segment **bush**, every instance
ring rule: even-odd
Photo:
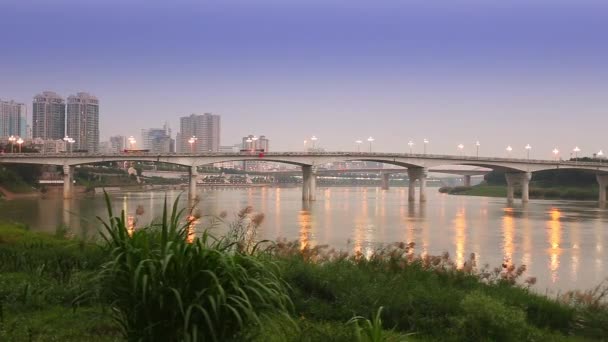
[[[110,221],[105,223],[106,231],[104,237],[107,243],[106,249],[112,260],[103,266],[100,278],[106,296],[110,299],[118,321],[123,329],[124,336],[129,340],[182,341],[219,341],[238,340],[243,328],[259,325],[263,316],[269,313],[287,315],[290,303],[283,281],[278,278],[272,264],[261,255],[254,256],[233,250],[234,244],[221,240],[217,240],[205,233],[201,238],[192,238],[189,231],[194,219],[191,215],[185,223],[179,223],[182,211],[178,212],[176,199],[170,218],[165,204],[162,222],[130,233],[123,212],[120,217],[113,217],[109,200],[106,196]]]
[[[462,316],[457,319],[456,329],[460,340],[473,341],[515,341],[522,340],[529,333],[530,329],[526,323],[526,318],[525,314],[522,310],[517,308],[507,307],[503,302],[477,291],[468,294],[461,302],[460,307],[462,311]]]

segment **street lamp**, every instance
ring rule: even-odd
[[[355,142],[357,145],[357,152],[360,152],[360,148],[362,143],[362,140],[356,140]]]
[[[530,151],[532,147],[529,145],[531,144],[527,144],[525,147],[525,148],[527,152],[527,158],[529,161],[530,157]]]
[[[192,136],[188,141],[190,144],[191,149],[191,153],[194,153],[194,147],[193,149],[194,144],[197,140],[198,139],[194,136]]]
[[[73,143],[76,141],[72,138],[68,138],[68,140],[67,141],[70,147],[69,150],[71,154],[73,150]]]
[[[11,153],[15,152],[14,151],[14,144],[17,139],[15,136],[11,135],[8,139],[11,145]]]
[[[370,136],[367,140],[369,143],[369,151],[371,154],[372,150],[372,143],[375,139],[374,138]]]
[[[21,153],[21,145],[22,145],[24,141],[20,136],[17,141],[16,141],[18,145],[19,149],[19,153]]]
[[[462,144],[460,144],[457,146],[460,151],[462,157],[463,153],[464,145]]]
[[[128,139],[129,145],[131,150],[134,146],[136,142],[135,138],[132,136],[131,135]]]
[[[426,156],[427,149],[427,145],[429,142],[429,140],[425,138],[423,141],[423,152]]]
[[[579,147],[577,145],[573,150],[573,151],[575,154],[575,161],[578,161],[578,152],[580,152],[581,151]]]
[[[409,153],[412,154],[412,149],[414,144],[412,140],[411,139],[408,143],[409,149]]]
[[[476,156],[478,159],[479,155],[479,152],[480,142],[478,141],[477,140],[475,144],[476,148]]]
[[[552,151],[555,157],[556,162],[558,159],[559,150],[556,148],[554,148],[553,151]]]
[[[316,143],[316,142],[318,139],[317,137],[313,135],[311,138],[312,144],[313,144],[312,148],[314,151]]]
[[[510,156],[511,158],[511,153],[513,149],[512,148],[510,145],[508,146],[507,146],[506,150],[509,158]]]

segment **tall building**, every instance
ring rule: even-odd
[[[241,150],[251,151],[251,153],[265,152],[269,152],[269,139],[265,138],[267,137],[263,135],[257,137],[251,134],[242,138]],[[273,163],[254,161],[243,161],[242,166],[243,170],[254,171],[262,171],[276,168],[276,165]]]
[[[68,96],[67,105],[67,116],[66,125],[67,135],[75,140],[74,146],[74,150],[85,150],[91,153],[99,152],[99,100],[94,96],[84,92],[80,92],[75,95]]]
[[[174,142],[171,136],[171,130],[166,122],[163,128],[158,128],[142,129],[142,145],[144,149],[147,149],[154,153],[170,153],[174,152]]]
[[[26,120],[27,114],[27,107],[22,103],[17,103],[12,100],[10,101],[4,101],[0,100],[0,138],[4,137],[17,136],[27,139],[27,124]]]
[[[269,152],[269,140],[263,135],[259,136],[259,138],[254,135],[249,135],[242,138],[242,149],[245,150],[260,151]]]
[[[65,111],[66,107],[64,99],[54,92],[46,91],[41,94],[39,94],[34,97],[32,110],[32,138],[41,138],[45,140],[54,140],[63,139],[65,135]]]
[[[123,151],[128,148],[127,147],[127,140],[126,136],[118,135],[117,136],[113,136],[109,138],[110,146],[110,152],[113,153],[118,153]]]
[[[206,113],[202,115],[192,114],[192,115],[180,118],[180,131],[178,144],[179,148],[178,152],[187,153],[191,151],[190,143],[187,142],[192,136],[196,137],[196,141],[192,144],[192,148],[196,153],[213,152],[218,152],[220,145],[220,116],[209,113]]]

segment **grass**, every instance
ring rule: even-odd
[[[195,238],[190,228],[196,216],[167,204],[161,220],[133,231],[126,223],[124,213],[117,215],[109,211],[103,226],[105,239],[94,242],[78,240],[62,229],[53,235],[30,232],[27,227],[0,225],[0,341],[118,341],[131,340],[154,341],[542,341],[589,341],[605,339],[608,333],[607,287],[601,286],[586,292],[569,292],[556,299],[532,293],[527,287],[534,279],[521,280],[526,268],[508,265],[494,269],[477,267],[474,254],[460,269],[447,256],[417,256],[414,244],[391,244],[377,250],[369,257],[332,250],[324,246],[303,246],[296,242],[258,242],[254,233],[264,217],[247,208],[239,212],[234,222],[224,222],[225,214],[214,220],[215,224],[228,224],[229,233],[218,239],[205,232]]]

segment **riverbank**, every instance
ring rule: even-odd
[[[349,255],[320,247],[312,247],[284,241],[255,249],[249,232],[254,232],[262,217],[243,209],[223,244],[215,244],[208,239],[198,240],[169,228],[162,235],[144,228],[130,234],[120,221],[114,221],[108,246],[100,241],[86,241],[71,239],[69,231],[60,230],[54,235],[34,233],[15,225],[0,225],[0,296],[2,312],[0,316],[0,340],[63,341],[108,341],[123,340],[120,326],[114,321],[111,307],[129,311],[129,317],[142,319],[150,325],[164,322],[164,333],[183,337],[184,331],[171,329],[170,321],[182,327],[180,310],[198,303],[203,310],[216,310],[210,301],[192,295],[192,284],[204,284],[201,275],[213,274],[229,296],[237,296],[224,280],[229,278],[246,288],[253,286],[246,303],[256,309],[254,314],[244,307],[234,307],[240,318],[231,311],[214,313],[218,320],[210,325],[219,332],[229,323],[228,338],[218,340],[289,341],[357,341],[357,326],[364,335],[366,324],[388,340],[400,341],[406,334],[416,333],[405,338],[413,341],[512,340],[593,341],[608,335],[608,311],[599,293],[565,293],[556,300],[530,292],[524,280],[524,268],[511,265],[487,270],[478,267],[473,255],[462,268],[457,268],[447,255],[418,257],[412,244],[394,244],[374,252],[365,259],[362,254]],[[139,272],[107,274],[111,269],[138,268],[139,262],[150,265]],[[155,263],[169,262],[162,273]],[[239,273],[244,269],[252,273],[242,279]],[[173,243],[164,250],[161,238]],[[131,326],[130,334],[145,333]],[[107,288],[120,291],[123,285],[126,292],[107,292]],[[164,296],[162,311],[157,296]],[[216,296],[211,284],[210,286],[208,295]],[[123,250],[130,255],[125,259],[120,256]],[[173,258],[160,257],[168,252]],[[192,267],[202,272],[186,271]],[[266,286],[259,289],[257,280]],[[173,300],[179,293],[180,303]],[[358,315],[366,318],[350,320]],[[247,286],[249,279],[258,279]],[[156,255],[156,249],[166,251]]]
[[[549,199],[572,200],[597,200],[598,196],[598,191],[597,187],[531,187],[529,194],[531,199]],[[495,185],[482,184],[471,187],[458,186],[454,187],[441,187],[438,192],[454,195],[479,196],[490,197],[507,197],[507,190],[506,186],[500,185]],[[514,195],[521,196],[521,191],[517,188]]]

